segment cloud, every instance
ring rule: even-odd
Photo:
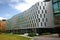
[[[24,0],[25,2],[31,4],[35,4],[37,2],[42,1],[44,0]]]
[[[10,7],[17,10],[22,12],[28,9],[37,2],[40,1],[44,1],[42,0],[0,0],[0,3],[6,3],[7,2]],[[23,1],[23,2],[22,3],[22,1]]]
[[[13,8],[22,12],[28,9],[34,4],[39,1],[44,1],[42,0],[22,0],[25,1],[17,4],[18,5],[9,4],[9,6],[11,6]],[[18,2],[18,1],[17,0],[17,2]]]
[[[22,11],[24,11],[28,9],[28,7],[29,9],[31,5],[26,3],[21,3],[17,5],[16,4],[15,9]]]
[[[0,17],[0,20],[5,19],[7,18]]]

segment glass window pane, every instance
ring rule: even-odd
[[[60,3],[60,0],[58,0],[59,1]]]
[[[59,12],[60,10],[60,1],[59,3]]]
[[[54,6],[54,12],[55,14],[58,10],[58,3],[55,3]]]
[[[46,22],[44,24],[46,27]]]
[[[42,27],[42,23],[41,21],[41,25]]]
[[[58,0],[53,0],[53,2],[56,2]]]
[[[40,18],[38,19],[39,21],[40,23]]]

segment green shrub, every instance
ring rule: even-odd
[[[42,35],[50,35],[52,33],[42,33]]]
[[[37,36],[36,33],[29,33],[28,36],[32,37]]]

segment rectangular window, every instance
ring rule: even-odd
[[[36,21],[37,23],[37,18]]]
[[[37,10],[36,13],[37,15]]]
[[[34,28],[34,23],[33,26]]]
[[[60,10],[60,1],[59,3],[59,12]]]
[[[47,10],[45,10],[45,13],[47,13]]]
[[[45,9],[45,6],[43,6],[43,9]]]
[[[38,13],[40,13],[40,10],[38,10]]]
[[[31,26],[32,28],[32,23]]]
[[[41,5],[40,8],[41,10]]]
[[[31,21],[30,22],[31,24]]]
[[[32,16],[31,19],[32,21]]]
[[[44,22],[44,18],[42,18],[43,23]]]
[[[46,23],[48,21],[46,17]]]
[[[38,7],[36,7],[37,9],[38,11]]]
[[[34,20],[34,15],[33,18]]]
[[[45,27],[46,26],[46,22],[44,22]]]
[[[53,0],[53,3],[59,1],[57,0]]]
[[[44,17],[45,19],[45,15],[44,13]]]
[[[31,22],[32,24],[32,21]]]
[[[37,17],[38,19],[38,14]]]
[[[39,7],[39,3],[38,1],[38,5]]]
[[[46,7],[46,3],[45,1],[45,5]]]
[[[42,18],[42,14],[40,14],[41,19]]]
[[[35,19],[34,22],[35,24]]]
[[[43,14],[43,9],[42,12]]]
[[[40,23],[40,18],[38,19],[39,21]]]
[[[58,7],[58,3],[55,3],[54,5],[53,3],[54,13],[57,13],[59,8]]]
[[[33,21],[32,22],[33,24]]]
[[[41,21],[41,25],[42,27],[42,23]]]
[[[35,25],[36,27],[36,22]]]
[[[35,18],[36,20],[36,15]]]

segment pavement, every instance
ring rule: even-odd
[[[60,36],[59,38],[57,34],[51,34],[53,35],[49,35],[41,36],[35,37],[31,40],[60,40]]]
[[[60,40],[60,38],[51,38],[45,37],[47,38],[43,37],[35,37],[31,40]]]

